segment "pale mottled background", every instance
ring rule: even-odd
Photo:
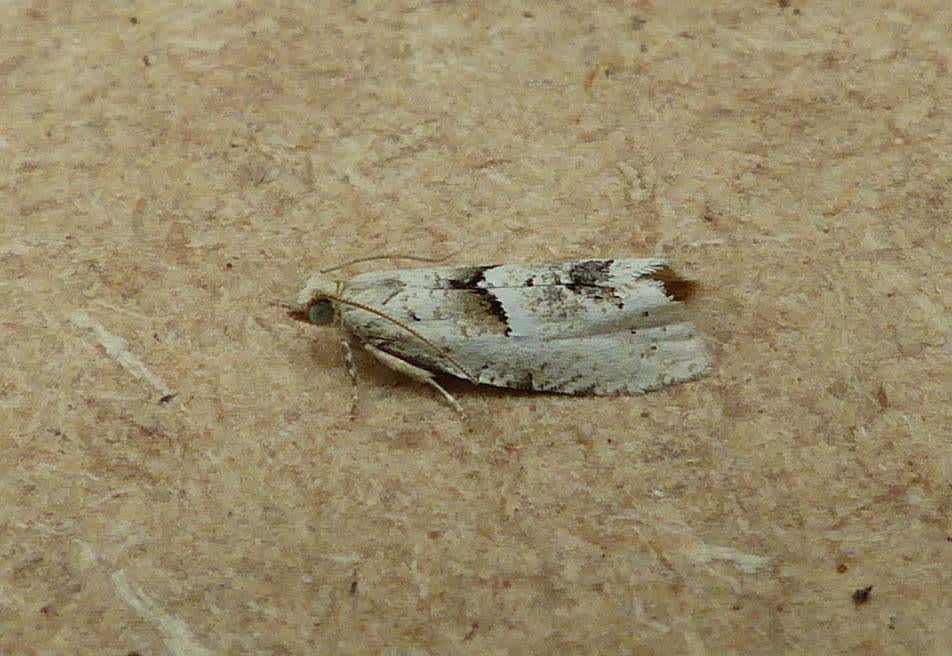
[[[687,3],[327,3],[293,2],[5,3],[0,12],[0,302],[3,333],[0,395],[0,654],[263,654],[776,653],[939,654],[952,644],[952,284],[952,6],[947,2],[828,3],[790,0],[687,9]],[[438,256],[463,249],[451,261],[467,263],[664,254],[704,285],[696,312],[719,363],[708,379],[638,398],[578,399],[454,388],[471,417],[463,424],[435,394],[362,360],[362,414],[348,420],[349,385],[334,333],[291,323],[274,303],[294,293],[309,270],[358,256],[396,251]],[[852,591],[873,584],[869,602],[855,606]]]

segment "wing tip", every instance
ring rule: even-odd
[[[693,298],[697,290],[698,285],[696,281],[692,280],[686,279],[675,273],[668,265],[664,264],[653,272],[647,277],[658,282],[662,285],[665,295],[674,301],[685,302]]]

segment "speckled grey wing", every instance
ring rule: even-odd
[[[670,273],[662,259],[625,259],[621,260],[591,260],[550,264],[424,269],[372,273],[354,277],[344,286],[343,298],[371,307],[394,320],[389,321],[355,307],[341,305],[341,315],[345,325],[363,341],[425,369],[502,387],[573,394],[637,393],[698,377],[710,367],[710,356],[678,300],[686,293],[685,282]],[[396,323],[406,325],[427,341],[415,337]]]

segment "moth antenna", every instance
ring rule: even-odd
[[[328,296],[326,298],[331,301],[356,308],[372,314],[381,318],[399,327],[415,337],[431,348],[437,353],[455,366],[468,380],[474,384],[479,384],[475,377],[444,349],[425,337],[417,331],[405,324],[369,306],[356,302],[343,299],[338,296]]]
[[[362,257],[349,260],[337,265],[321,270],[320,273],[329,273],[356,264],[371,261],[385,259],[391,259],[395,260],[400,259],[417,261],[431,263],[440,263],[458,254],[463,249],[459,249],[448,254],[438,258],[400,254],[386,254]]]

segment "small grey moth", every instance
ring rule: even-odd
[[[711,356],[686,315],[685,302],[693,295],[695,284],[676,275],[662,258],[638,259],[594,259],[543,264],[427,268],[372,272],[337,281],[320,272],[311,275],[289,312],[292,317],[321,326],[337,321],[345,331],[345,357],[352,378],[357,381],[346,335],[354,336],[364,348],[387,366],[435,388],[461,413],[460,405],[435,379],[434,374],[446,374],[475,383],[515,389],[576,395],[637,394],[700,377],[711,367]]]

